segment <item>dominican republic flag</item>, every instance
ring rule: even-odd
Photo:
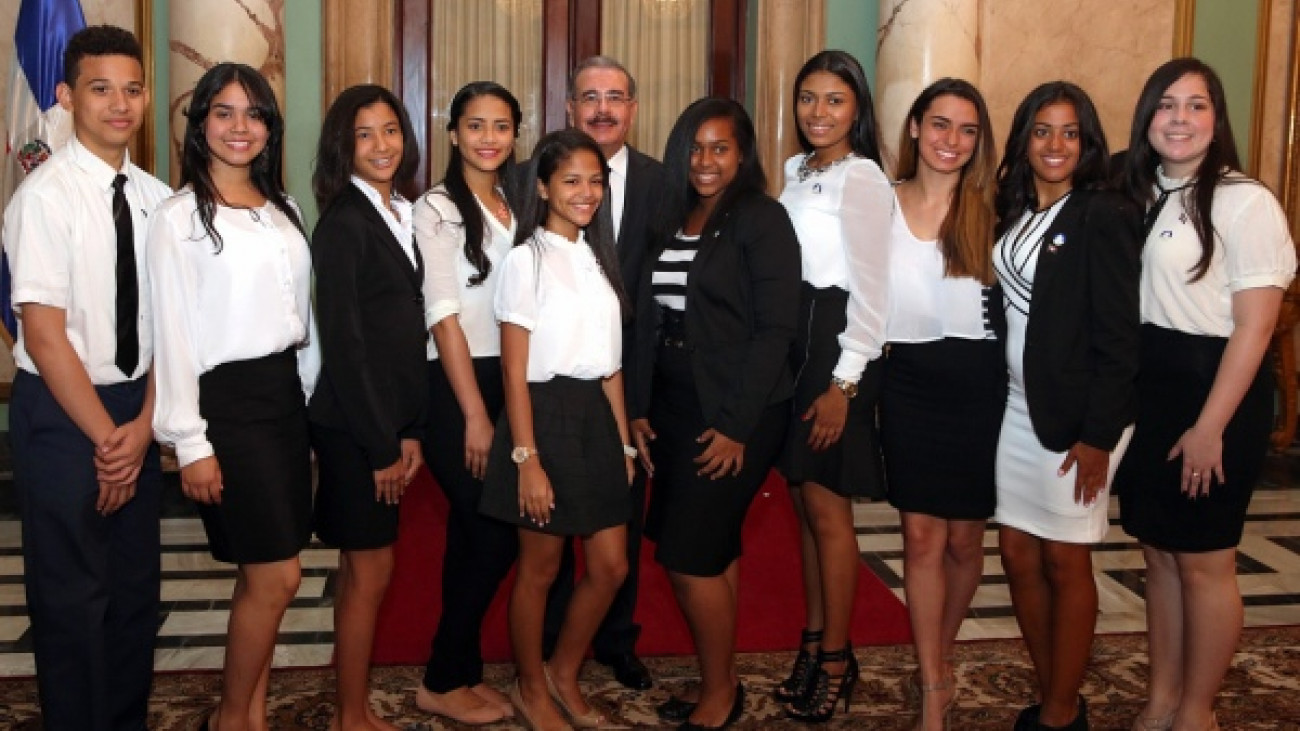
[[[69,38],[86,25],[79,0],[21,0],[15,33],[14,55],[10,60],[4,157],[0,170],[0,211],[24,176],[47,158],[53,150],[65,143],[71,133],[71,116],[57,104],[55,88],[63,78],[63,53]],[[16,337],[17,327],[10,301],[10,276],[7,257],[0,257],[0,316],[10,339]]]

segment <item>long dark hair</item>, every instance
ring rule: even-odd
[[[807,77],[816,72],[828,72],[840,78],[853,92],[856,104],[857,114],[849,135],[851,148],[857,154],[882,166],[879,132],[871,92],[862,67],[853,56],[843,50],[824,50],[811,57],[798,72],[793,87],[793,104],[797,113],[800,87]],[[799,126],[795,125],[800,146],[806,152],[812,152],[812,146]]]
[[[673,126],[667,141],[663,160],[666,172],[666,204],[668,230],[678,230],[700,198],[689,180],[691,152],[699,128],[706,122],[716,119],[727,119],[731,121],[741,157],[740,165],[735,177],[723,192],[710,217],[706,229],[737,200],[750,194],[764,194],[767,182],[758,153],[753,124],[748,114],[740,104],[730,99],[718,97],[706,97],[695,101],[683,111]]]
[[[1033,169],[1029,163],[1028,152],[1036,116],[1044,107],[1063,102],[1072,105],[1078,120],[1080,155],[1071,177],[1072,187],[1082,189],[1105,187],[1108,179],[1109,152],[1103,128],[1094,105],[1085,91],[1075,84],[1064,81],[1055,81],[1042,84],[1031,91],[1018,107],[1012,121],[1003,157],[998,169],[998,188],[996,202],[998,221],[996,235],[1002,236],[1027,208],[1037,208],[1047,202],[1037,200]]]
[[[403,137],[403,153],[393,179],[393,188],[405,195],[410,194],[419,162],[419,147],[408,113],[399,99],[389,89],[373,84],[362,84],[350,87],[341,92],[331,105],[323,121],[312,178],[313,191],[319,210],[324,211],[350,182],[354,169],[355,137],[356,116],[360,110],[377,103],[383,103],[390,107],[399,121]]]
[[[1241,173],[1240,160],[1230,124],[1223,84],[1214,69],[1197,58],[1187,57],[1168,61],[1153,72],[1141,91],[1133,118],[1123,180],[1125,191],[1145,209],[1155,201],[1156,170],[1161,158],[1149,141],[1149,127],[1168,88],[1189,73],[1199,75],[1205,82],[1215,118],[1213,135],[1206,153],[1195,174],[1191,188],[1182,195],[1184,206],[1193,223],[1202,247],[1202,255],[1191,271],[1191,282],[1201,279],[1209,267],[1214,249],[1214,228],[1212,218],[1212,203],[1216,186],[1224,181],[1228,172]]]
[[[527,166],[525,184],[519,186],[519,199],[518,224],[514,242],[516,246],[527,243],[537,246],[536,229],[545,225],[549,212],[549,204],[539,195],[537,182],[547,183],[559,166],[576,152],[584,150],[594,153],[604,173],[605,197],[609,195],[609,168],[605,157],[597,143],[587,134],[575,128],[567,128],[544,135],[536,144],[533,155]],[[617,297],[625,321],[630,312],[614,247],[612,231],[607,227],[603,216],[597,213],[583,230],[584,237]]]
[[[464,159],[458,145],[451,145],[449,158],[442,183],[446,189],[448,197],[460,213],[465,236],[463,251],[466,258],[478,272],[470,277],[468,284],[474,286],[481,284],[490,274],[492,264],[484,250],[486,222],[481,209],[464,176]],[[506,88],[492,81],[476,81],[465,85],[455,94],[450,104],[446,128],[449,133],[456,129],[470,102],[482,96],[491,96],[501,100],[509,107],[514,127],[514,138],[518,138],[522,115],[520,104]],[[508,180],[516,160],[513,147],[497,173],[498,181]]]
[[[994,279],[992,260],[996,158],[991,122],[985,101],[977,88],[965,80],[946,77],[937,80],[921,91],[909,109],[901,129],[896,176],[900,181],[915,177],[920,162],[918,140],[911,137],[910,128],[913,124],[923,133],[924,116],[934,101],[942,96],[951,96],[969,102],[976,110],[979,128],[977,142],[971,158],[962,169],[956,189],[939,231],[939,248],[945,263],[945,277],[970,276],[990,285]]]
[[[305,229],[295,207],[290,204],[283,181],[282,162],[284,122],[271,87],[260,73],[245,64],[225,62],[210,68],[197,82],[189,105],[185,112],[186,128],[183,139],[180,187],[190,186],[195,194],[200,222],[219,254],[223,247],[223,241],[213,222],[217,203],[225,203],[212,180],[210,169],[211,153],[206,140],[204,129],[213,99],[231,83],[240,85],[247,95],[252,109],[268,130],[268,139],[265,147],[250,166],[250,177],[255,189],[278,209],[305,235]]]

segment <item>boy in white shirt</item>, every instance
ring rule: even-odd
[[[71,113],[75,135],[22,183],[4,212],[3,243],[13,276],[12,301],[19,317],[10,418],[15,483],[22,517],[24,573],[44,727],[47,731],[145,729],[159,607],[160,554],[159,511],[161,480],[157,449],[152,440],[151,322],[144,257],[148,212],[171,192],[165,184],[130,163],[127,145],[141,125],[148,105],[140,45],[129,32],[110,26],[92,26],[71,36],[64,52],[64,82],[57,87],[58,103]]]

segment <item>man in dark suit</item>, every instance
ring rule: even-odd
[[[626,140],[637,113],[636,82],[627,70],[614,59],[595,55],[580,62],[569,77],[567,109],[570,124],[593,137],[609,162],[609,195],[602,204],[599,215],[607,216],[613,227],[624,286],[628,294],[636,291],[650,246],[657,202],[664,187],[664,169],[658,161],[630,147]],[[641,691],[652,687],[653,678],[635,653],[635,644],[641,628],[633,622],[639,575],[638,569],[646,495],[646,475],[639,470],[631,489],[633,511],[628,526],[628,576],[592,642],[595,660],[610,667],[619,683]],[[548,600],[546,623],[547,650],[553,645],[573,590],[573,553],[570,545]],[[623,364],[631,363],[635,331],[629,322],[623,332]]]

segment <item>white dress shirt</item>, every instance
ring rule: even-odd
[[[607,161],[610,170],[609,181],[609,193],[611,197],[611,212],[613,228],[613,240],[617,242],[625,205],[628,169],[630,156],[626,144]]]
[[[446,317],[457,315],[472,358],[500,356],[500,335],[493,309],[495,292],[500,281],[501,262],[513,244],[517,224],[513,217],[508,229],[475,197],[484,221],[483,250],[491,266],[487,279],[471,287],[469,279],[478,276],[478,269],[464,255],[465,235],[463,217],[448,195],[444,185],[439,184],[420,198],[414,206],[415,237],[425,264],[423,291],[426,307],[426,325],[431,328]],[[427,354],[430,361],[439,358],[435,340],[428,338]]]
[[[109,385],[136,379],[148,372],[153,352],[149,275],[145,260],[145,243],[150,217],[156,205],[172,193],[166,185],[124,159],[122,170],[115,170],[73,137],[24,180],[11,199],[4,216],[3,245],[11,269],[11,301],[19,317],[18,337],[13,352],[17,367],[36,375],[39,371],[26,349],[20,306],[28,302],[65,310],[67,337],[94,385]],[[113,181],[120,172],[128,177],[124,190],[132,217],[139,296],[139,362],[133,374],[123,374],[116,365],[117,236],[112,211]]]
[[[199,376],[224,363],[254,359],[296,348],[299,373],[306,397],[311,395],[320,367],[320,354],[311,309],[311,255],[305,238],[286,216],[270,202],[255,210],[216,206],[213,223],[223,239],[219,253],[198,218],[196,196],[188,188],[159,205],[148,234],[148,262],[153,272],[152,289],[155,306],[154,335],[156,344],[154,434],[161,443],[174,444],[181,467],[214,453],[206,434],[206,422],[199,413]]]
[[[807,155],[799,153],[785,163],[785,187],[779,198],[790,216],[800,243],[803,281],[817,288],[837,287],[849,292],[846,329],[837,337],[842,352],[832,375],[856,384],[868,363],[881,355],[885,341],[885,318],[888,308],[889,232],[893,195],[889,181],[875,162],[854,156],[800,182],[797,169]]]
[[[1215,188],[1211,212],[1216,238],[1210,265],[1204,277],[1191,283],[1192,272],[1203,251],[1191,217],[1185,210],[1184,197],[1192,188],[1170,193],[1143,246],[1140,298],[1142,321],[1191,334],[1228,337],[1233,330],[1231,294],[1242,290],[1264,287],[1287,288],[1296,271],[1296,256],[1284,212],[1272,194],[1262,185],[1234,172]],[[1166,178],[1158,168],[1157,185],[1172,192],[1191,181]]]
[[[609,377],[620,369],[622,325],[618,298],[581,233],[576,242],[540,228],[529,241],[511,249],[504,259],[494,307],[499,322],[514,324],[531,331],[526,378],[530,382],[546,382],[558,375],[587,380]]]
[[[889,287],[890,303],[887,319],[887,342],[924,343],[951,337],[975,340],[995,338],[987,320],[986,286],[973,277],[945,277],[945,264],[938,240],[923,240],[916,237],[909,228],[900,206],[895,198],[890,237]]]
[[[385,205],[381,194],[372,185],[353,174],[351,181],[366,197],[384,220],[393,235],[411,262],[412,266],[416,266],[413,222],[412,221],[412,204],[395,191],[390,194],[390,207]]]

